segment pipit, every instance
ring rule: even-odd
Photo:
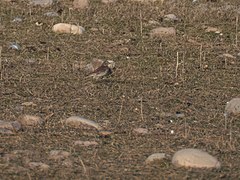
[[[93,77],[94,79],[98,79],[109,75],[112,74],[112,70],[110,65],[108,61],[104,61],[104,63],[99,67],[97,69],[90,73],[88,77]]]

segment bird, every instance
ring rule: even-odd
[[[93,79],[97,79],[102,78],[111,74],[112,74],[112,67],[111,69],[112,65],[108,62],[110,61],[104,61],[101,66],[100,66],[88,75],[88,77],[93,77]]]

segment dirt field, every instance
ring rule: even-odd
[[[0,120],[14,121],[24,114],[36,115],[46,119],[46,123],[38,127],[25,129],[13,135],[0,134],[0,179],[221,179],[238,179],[240,175],[240,124],[239,117],[232,117],[232,125],[225,128],[224,111],[226,103],[240,94],[240,57],[238,56],[240,43],[236,37],[240,35],[240,20],[236,22],[240,12],[239,0],[222,2],[200,1],[194,5],[190,0],[162,4],[158,2],[147,4],[121,0],[113,4],[104,4],[98,1],[91,1],[89,7],[80,11],[71,9],[71,1],[62,1],[49,7],[30,6],[25,0],[8,3],[0,1],[0,46],[2,46],[1,61],[0,100]],[[196,169],[175,167],[168,158],[148,165],[144,163],[146,158],[153,153],[163,152],[171,156],[177,151],[184,148],[196,148],[201,149],[216,157],[221,163],[221,169]],[[95,58],[115,61],[116,68],[111,76],[97,80],[86,78],[86,73],[77,67],[90,62]],[[79,115],[95,121],[113,134],[109,137],[102,137],[94,131],[69,128],[59,122],[73,115]],[[83,26],[86,30],[83,35],[60,34],[52,32],[52,26],[60,21]],[[176,38],[153,38],[148,35],[151,30],[160,26],[177,28]],[[72,153],[68,161],[53,161],[48,158],[50,150],[64,150]],[[30,161],[46,163],[50,166],[49,171],[41,171],[37,169],[30,169],[25,163]],[[74,146],[75,140],[86,140],[99,142],[99,146],[79,147]],[[163,16],[171,13],[182,19],[175,22],[164,21]],[[149,134],[141,135],[134,133],[133,128],[148,128]],[[184,118],[168,117],[163,113],[184,113]],[[9,49],[10,42],[17,42],[21,47],[20,51]],[[59,17],[47,17],[43,14],[50,11],[59,12]],[[206,27],[216,27],[223,33],[206,32]],[[24,102],[34,102],[33,106],[23,106]],[[17,17],[21,17],[23,22],[12,22]],[[235,57],[220,57],[227,53]]]

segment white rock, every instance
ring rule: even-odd
[[[77,35],[84,34],[82,33],[86,30],[81,26],[80,26],[64,23],[57,23],[59,24],[55,24],[52,29],[54,32],[59,33],[66,33],[77,34]]]
[[[180,166],[196,168],[220,168],[220,162],[214,157],[208,154],[208,153],[198,149],[184,149],[177,151],[174,155],[171,162],[176,166]]]
[[[100,130],[103,128],[99,126],[98,123],[95,122],[91,120],[83,118],[84,117],[76,116],[72,116],[68,118],[64,121],[62,121],[66,123],[66,125],[77,128],[86,127],[90,127],[94,128],[98,130]]]
[[[48,170],[50,166],[44,163],[40,162],[29,162],[28,164],[29,168],[34,170],[35,169],[42,171],[44,171]]]
[[[89,0],[74,0],[73,3],[73,8],[78,9],[83,9],[89,6]]]
[[[166,158],[166,154],[164,153],[156,153],[151,155],[145,160],[146,165],[147,164],[152,163],[154,161],[158,160],[158,161]]]
[[[18,120],[21,124],[23,127],[32,127],[40,125],[44,123],[44,120],[38,116],[28,115],[24,115],[20,116],[19,120]]]
[[[66,151],[60,150],[52,150],[51,152],[50,150],[49,159],[56,160],[60,160],[68,158],[70,155],[70,153]]]
[[[240,98],[233,98],[231,101],[227,102],[225,109],[225,114],[228,115],[240,115]]]
[[[176,36],[176,32],[175,28],[171,27],[160,27],[156,28],[150,31],[150,36],[153,37],[174,37]]]
[[[95,146],[99,144],[95,141],[85,141],[77,140],[79,141],[75,141],[74,144],[75,145],[84,146],[86,147],[91,146]]]

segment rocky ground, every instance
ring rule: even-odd
[[[239,119],[240,105],[239,95],[240,57],[239,42],[240,30],[239,24],[240,6],[238,0],[225,1],[189,0],[178,1],[170,0],[150,2],[123,0],[83,1],[18,0],[1,0],[0,5],[0,165],[0,179],[157,179],[238,179],[240,175],[239,151],[240,147],[240,123]],[[109,75],[97,76],[96,71],[106,62],[111,62],[111,66],[107,65],[113,73]]]

